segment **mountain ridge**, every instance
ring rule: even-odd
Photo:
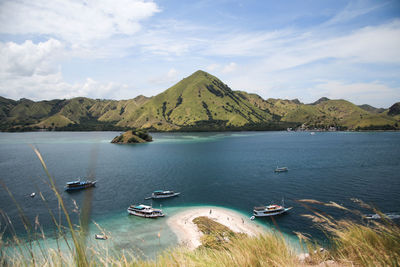
[[[280,130],[289,127],[296,127],[326,129],[333,127],[354,130],[371,129],[394,130],[399,129],[400,118],[398,102],[388,109],[378,109],[368,105],[358,106],[346,100],[333,100],[323,97],[310,104],[303,104],[297,99],[290,100],[284,99],[263,98],[256,94],[233,90],[218,78],[206,72],[199,70],[190,75],[156,96],[148,97],[140,95],[132,99],[119,100],[94,99],[83,97],[77,97],[70,99],[60,99],[37,101],[26,99],[14,100],[0,97],[0,131],[38,130],[42,129],[63,130],[118,130],[134,128],[143,128],[155,131],[216,130]]]

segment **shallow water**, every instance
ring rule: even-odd
[[[176,243],[176,237],[168,230],[164,219],[149,220],[127,215],[126,208],[133,203],[151,203],[144,200],[154,189],[168,189],[182,192],[181,196],[161,201],[152,201],[157,208],[161,203],[167,212],[193,205],[214,205],[228,207],[250,216],[253,206],[279,202],[284,198],[286,206],[294,206],[291,212],[276,219],[280,229],[289,234],[295,231],[310,233],[316,238],[324,239],[323,235],[312,227],[312,223],[301,215],[308,211],[293,200],[307,198],[336,202],[352,208],[359,207],[349,199],[355,197],[374,204],[384,212],[400,212],[400,133],[392,132],[351,133],[345,132],[322,133],[268,132],[200,133],[153,133],[153,143],[133,145],[118,145],[108,143],[118,132],[42,132],[37,133],[0,133],[0,178],[12,193],[33,226],[36,215],[48,235],[52,235],[52,222],[46,207],[38,196],[32,199],[28,196],[32,192],[42,192],[54,213],[58,213],[57,201],[46,183],[45,175],[29,144],[35,145],[40,151],[69,209],[74,210],[73,199],[81,207],[85,195],[89,195],[88,190],[74,193],[67,193],[62,190],[66,182],[92,174],[98,181],[96,188],[90,189],[92,193],[92,218],[113,235],[111,248],[116,249],[133,249],[148,256]],[[0,199],[1,207],[13,221],[17,232],[22,236],[25,232],[14,204],[4,189],[0,189]],[[289,173],[273,173],[276,166],[288,166]],[[332,214],[343,217],[348,215],[334,209],[325,209]],[[264,225],[274,227],[269,218],[256,220]],[[78,222],[78,214],[72,213],[73,221]],[[157,238],[159,231],[162,238]],[[8,228],[5,237],[9,236]]]

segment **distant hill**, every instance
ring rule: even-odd
[[[383,108],[376,108],[372,106],[367,104],[362,104],[364,105],[359,105],[359,107],[369,112],[374,113],[382,113],[387,110]]]
[[[280,130],[289,127],[317,128],[326,129],[332,126],[342,129],[362,130],[391,129],[399,129],[400,115],[400,102],[395,104],[388,110],[375,108],[369,105],[358,106],[345,100],[331,100],[324,97],[311,104],[303,104],[299,100],[269,99],[264,99],[258,95],[240,91],[234,91],[216,77],[203,71],[199,70],[158,95],[149,98],[141,95],[133,99],[125,100],[105,100],[80,97],[68,99],[35,102],[28,99],[14,100],[0,97],[0,131],[26,131],[43,129],[66,130],[122,130],[134,128],[142,128],[159,131],[262,130]]]

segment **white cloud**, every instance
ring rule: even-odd
[[[223,67],[222,71],[223,73],[227,73],[234,72],[237,68],[237,64],[234,62],[232,62]]]
[[[149,79],[148,78],[148,82],[152,84],[169,86],[172,85],[170,84],[177,81],[179,77],[179,73],[176,69],[172,68],[167,72],[168,73],[159,76],[153,77]]]
[[[4,43],[0,42],[0,73],[7,74],[13,76],[31,76],[35,74],[47,74],[56,71],[55,61],[61,56],[63,48],[62,44],[58,40],[50,39],[48,41],[35,44],[32,41],[28,40],[21,44],[19,44],[12,42]]]
[[[361,1],[359,0],[357,1],[350,1],[346,7],[340,12],[338,13],[324,24],[324,26],[333,25],[338,23],[342,23],[346,22],[363,15],[370,13],[375,10],[380,8],[385,5],[387,5],[387,3],[383,3],[374,6],[366,5],[365,1]]]
[[[211,72],[216,70],[220,68],[220,65],[218,64],[212,63],[214,64],[211,64],[207,66],[206,65],[206,70]]]
[[[80,96],[94,98],[117,99],[124,99],[133,98],[141,93],[135,90],[136,88],[124,84],[109,82],[103,83],[88,77],[84,82],[76,83],[72,84],[64,81],[61,72],[44,75],[39,75],[35,74],[31,76],[21,76],[18,80],[14,79],[8,80],[6,76],[0,74],[0,95],[7,98],[18,99],[22,97],[28,98],[34,100],[44,100],[59,99],[76,97]]]
[[[140,21],[144,20],[159,11],[158,7],[153,1],[135,0],[120,0],[116,2],[112,0],[106,0],[98,1],[94,0],[82,1],[77,0],[69,1],[50,1],[42,0],[30,1],[26,0],[16,1],[8,0],[0,2],[0,33],[11,34],[36,34],[56,37],[72,44],[86,43],[98,39],[105,39],[117,34],[130,35],[136,33],[140,28]]]

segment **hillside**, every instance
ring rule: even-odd
[[[105,100],[80,97],[68,99],[35,102],[28,99],[21,99],[17,101],[0,97],[0,131],[27,131],[43,129],[66,130],[122,130],[134,128],[141,128],[159,131],[262,130],[281,130],[287,127],[296,127],[326,129],[332,126],[342,129],[363,130],[390,130],[399,129],[400,115],[399,109],[400,104],[396,103],[388,110],[378,109],[368,105],[357,106],[345,100],[333,100],[323,97],[311,104],[303,104],[298,99],[288,100],[270,98],[266,100],[258,95],[240,91],[234,91],[216,77],[203,71],[199,70],[158,95],[149,98],[142,95],[128,100]]]
[[[162,93],[152,98],[143,105],[128,116],[121,120],[117,125],[124,126],[133,127],[154,128],[158,130],[175,130],[183,128],[199,128],[206,127],[218,129],[231,126],[242,126],[268,122],[272,120],[272,116],[268,113],[259,109],[246,100],[241,98],[226,85],[217,78],[203,71],[197,71]]]

